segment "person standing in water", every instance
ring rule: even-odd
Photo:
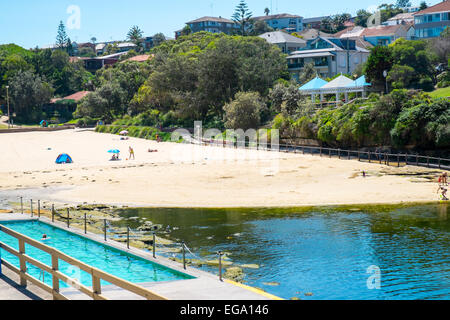
[[[134,150],[130,145],[129,150],[129,159],[130,161],[132,156],[134,161],[135,159],[135,155]]]

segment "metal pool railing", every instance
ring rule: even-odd
[[[84,234],[88,234],[88,225],[92,222],[102,222],[103,226],[101,231],[104,241],[108,242],[108,228],[111,228],[110,221],[105,218],[94,218],[86,213],[85,212],[81,218],[75,215],[71,214],[70,209],[66,208],[65,212],[59,212],[62,210],[56,210],[54,204],[51,205],[51,222],[53,223],[59,219],[61,223],[62,221],[69,230],[73,224],[77,222],[77,227],[82,226]],[[134,230],[128,226],[123,228],[126,235],[126,245],[127,249],[130,249],[132,236],[136,238],[143,235],[150,234],[152,238],[152,255],[155,260],[157,257],[157,244],[156,237],[157,231],[156,229],[150,232],[142,232],[138,235],[138,231]],[[184,241],[184,242],[172,244],[177,247],[181,247],[182,259],[182,264],[184,269],[187,270],[187,262],[186,255],[191,254],[194,258],[207,264],[207,261],[194,254]],[[224,254],[220,251],[213,253],[218,256],[219,281],[223,281],[223,270],[222,257]],[[33,200],[30,198],[30,217],[35,217],[36,211],[33,207]],[[37,219],[39,220],[45,211],[41,212],[40,199],[38,205]],[[21,209],[22,214],[26,213],[23,206],[23,197],[20,197]],[[114,237],[109,240],[118,241]],[[49,269],[41,269],[43,272]],[[163,244],[162,248],[167,249]],[[76,259],[71,258],[70,257],[71,261]],[[83,268],[79,268],[85,271]]]
[[[59,251],[12,230],[4,226],[0,226],[0,231],[17,239],[19,243],[19,251],[1,242],[0,243],[0,248],[19,258],[20,264],[20,268],[18,268],[2,258],[0,263],[20,276],[20,285],[27,287],[27,280],[47,292],[52,294],[54,300],[70,300],[60,292],[59,283],[60,280],[73,287],[95,300],[109,300],[102,293],[101,279],[125,290],[150,300],[167,300],[166,298],[140,286],[107,273],[101,270],[86,264]],[[92,278],[92,288],[83,285],[76,280],[67,276],[59,271],[59,261],[61,260],[90,274]],[[25,244],[32,246],[51,255],[52,266],[49,266],[27,255],[25,249]],[[42,275],[45,272],[52,276],[52,286],[47,285],[43,280],[41,281],[27,273],[26,263],[29,263],[42,270]]]
[[[306,146],[290,144],[274,144],[263,148],[256,143],[237,143],[232,141],[218,140],[213,139],[209,140],[202,139],[201,141],[192,140],[189,142],[184,141],[184,143],[227,148],[253,150],[260,150],[265,151],[316,155],[322,157],[337,158],[341,160],[350,160],[367,161],[370,163],[376,163],[398,167],[406,165],[439,169],[450,170],[450,159],[448,158],[426,156],[417,154],[362,151],[358,150],[351,150],[336,148],[331,148],[316,146]]]

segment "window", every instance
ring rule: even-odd
[[[446,12],[442,14],[442,19],[443,21],[447,21],[450,20],[449,18],[450,16],[450,12]]]
[[[320,67],[324,66],[328,66],[328,61],[327,57],[321,57],[319,58],[314,58],[314,62],[315,66]]]

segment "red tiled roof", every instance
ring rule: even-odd
[[[53,103],[64,100],[73,100],[76,102],[80,101],[83,98],[88,94],[92,92],[88,91],[81,91],[79,92],[78,92],[63,98],[55,98],[51,99],[51,103]]]
[[[147,61],[148,60],[154,56],[155,55],[138,55],[133,57],[132,57],[128,59],[124,60],[124,62],[126,61],[143,62]]]
[[[447,0],[433,6],[427,8],[421,11],[415,13],[414,15],[420,15],[432,13],[437,12],[441,12],[450,11],[450,1],[448,0]]]
[[[363,31],[362,36],[376,36],[391,35],[396,33],[400,28],[405,27],[402,25],[393,25],[391,26],[380,26],[367,28]]]

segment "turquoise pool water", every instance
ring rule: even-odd
[[[146,260],[119,250],[109,247],[88,239],[41,222],[35,221],[33,222],[28,221],[24,222],[0,222],[0,229],[2,224],[8,228],[25,235],[37,241],[41,241],[42,235],[46,234],[50,239],[43,243],[87,264],[106,272],[131,282],[136,283],[158,282],[180,280],[192,279],[193,277],[151,262]],[[60,260],[59,265],[61,272],[76,279],[86,286],[92,286],[92,279],[89,274],[72,266],[65,262]],[[51,266],[51,256],[44,252],[26,244],[26,254],[50,266]],[[28,273],[36,278],[41,280],[44,278],[46,284],[51,286],[52,282],[51,275],[46,273],[43,278],[40,270],[27,262]],[[18,240],[0,231],[0,241],[18,250]],[[1,250],[1,257],[19,268],[19,259],[4,250]],[[61,288],[69,287],[66,284],[60,281]],[[101,285],[109,285],[104,280]]]

